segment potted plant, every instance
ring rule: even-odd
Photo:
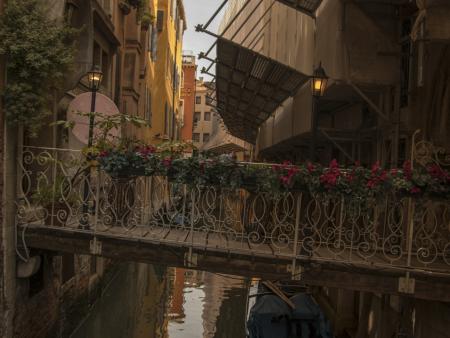
[[[128,2],[129,1],[120,1],[119,3],[119,7],[123,13],[124,15],[128,15],[131,11],[131,7]]]
[[[149,26],[153,24],[154,20],[154,17],[149,14],[151,13],[146,12],[144,13],[143,13],[140,19],[141,27],[142,29],[147,30],[148,30]]]

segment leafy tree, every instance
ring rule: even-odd
[[[38,130],[43,126],[45,119],[51,112],[50,108],[52,95],[60,87],[65,74],[73,63],[74,49],[74,38],[77,31],[66,24],[62,19],[56,20],[49,17],[47,8],[42,0],[8,0],[4,13],[0,18],[0,55],[6,56],[7,62],[7,82],[3,95],[7,121],[11,124],[23,124],[31,136],[35,136]]]

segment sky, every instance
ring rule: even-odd
[[[184,0],[184,4],[186,13],[187,27],[187,31],[185,31],[183,43],[183,50],[193,52],[197,57],[200,52],[206,52],[216,39],[205,33],[200,33],[195,31],[195,26],[199,24],[204,25],[218,8],[223,1],[224,0]],[[217,32],[224,10],[223,10],[207,29],[213,32]],[[210,63],[205,60],[197,60],[198,65],[197,72],[197,77],[203,76],[207,80],[209,77],[200,73],[201,67],[208,67]],[[209,56],[215,57],[215,51]],[[214,74],[214,65],[211,69]]]

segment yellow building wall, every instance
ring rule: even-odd
[[[179,17],[185,23],[183,2],[178,0],[155,0],[154,2],[157,6],[156,17],[159,10],[164,12],[162,32],[158,32],[158,37],[156,57],[153,67],[153,73],[147,77],[147,82],[150,89],[151,87],[152,107],[152,116],[151,127],[146,130],[144,138],[151,143],[160,143],[166,140],[172,139],[176,139],[176,127],[172,125],[174,121],[172,118],[172,111],[180,112],[181,79],[182,63],[182,33],[176,38],[176,27],[177,23],[172,14],[173,13],[171,3],[177,1]],[[176,63],[179,76],[179,84],[174,97],[173,80],[172,74],[174,61]],[[184,31],[185,27],[184,23],[180,30]],[[174,133],[170,132],[174,129]]]

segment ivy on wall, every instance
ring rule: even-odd
[[[53,95],[60,87],[66,73],[73,63],[74,53],[74,38],[77,31],[64,23],[62,19],[56,20],[50,18],[44,0],[9,0],[5,8],[4,14],[0,18],[0,54],[6,56],[7,82],[2,94],[8,123],[13,124],[23,124],[30,136],[35,136],[45,122],[46,118],[51,112],[51,104]]]

